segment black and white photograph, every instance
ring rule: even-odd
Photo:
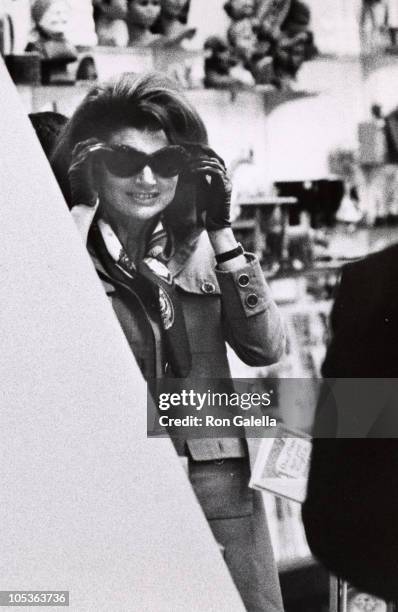
[[[398,61],[398,0],[0,0],[0,290],[0,609],[81,612],[398,612]]]

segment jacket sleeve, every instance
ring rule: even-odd
[[[285,346],[285,334],[280,314],[271,296],[270,290],[266,282],[258,260],[253,254],[246,254],[247,262],[241,269],[231,272],[222,271],[216,268],[217,278],[221,291],[223,318],[226,339],[239,357],[247,364],[253,366],[269,365],[276,362],[282,357]]]

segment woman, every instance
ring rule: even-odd
[[[74,113],[61,138],[53,157],[54,169],[95,265],[138,363],[147,378],[171,377],[228,378],[230,374],[226,353],[226,339],[245,362],[253,365],[268,364],[278,360],[283,350],[284,340],[281,322],[258,263],[253,255],[245,254],[234,238],[229,218],[230,186],[223,160],[208,146],[206,130],[199,116],[172,82],[157,74],[141,76],[124,75],[114,82],[92,90]],[[283,608],[260,494],[248,488],[249,461],[246,441],[238,439],[208,439],[176,444],[179,454],[188,456],[190,478],[216,539],[225,550],[225,559],[248,610],[280,612]]]

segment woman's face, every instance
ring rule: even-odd
[[[187,0],[162,0],[162,9],[167,16],[175,18],[179,17],[183,9],[186,4]]]
[[[105,212],[112,218],[129,221],[136,219],[141,222],[149,221],[164,211],[174,198],[178,180],[178,176],[165,178],[155,174],[149,166],[145,166],[139,173],[127,178],[121,178],[114,175],[102,164],[100,176],[100,200]],[[109,145],[126,145],[149,155],[169,145],[169,142],[163,130],[138,129],[130,127],[126,127],[115,131],[108,140]]]
[[[161,5],[160,0],[131,0],[128,4],[128,19],[131,23],[136,24],[142,27],[149,28],[153,25],[159,16],[161,11]]]

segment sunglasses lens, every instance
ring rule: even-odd
[[[128,178],[141,171],[143,166],[142,161],[142,156],[138,155],[133,152],[124,150],[107,150],[103,152],[103,161],[108,171],[115,176],[121,178]]]
[[[155,174],[157,174],[164,178],[170,178],[179,174],[186,168],[187,161],[187,157],[183,150],[170,147],[154,155],[150,164]]]
[[[121,178],[126,178],[131,177],[141,172],[145,165],[149,165],[154,173],[164,178],[170,178],[179,174],[186,168],[188,156],[183,148],[178,146],[169,146],[151,155],[147,155],[132,148],[111,148],[105,149],[102,153],[102,159],[108,171],[115,176]]]

